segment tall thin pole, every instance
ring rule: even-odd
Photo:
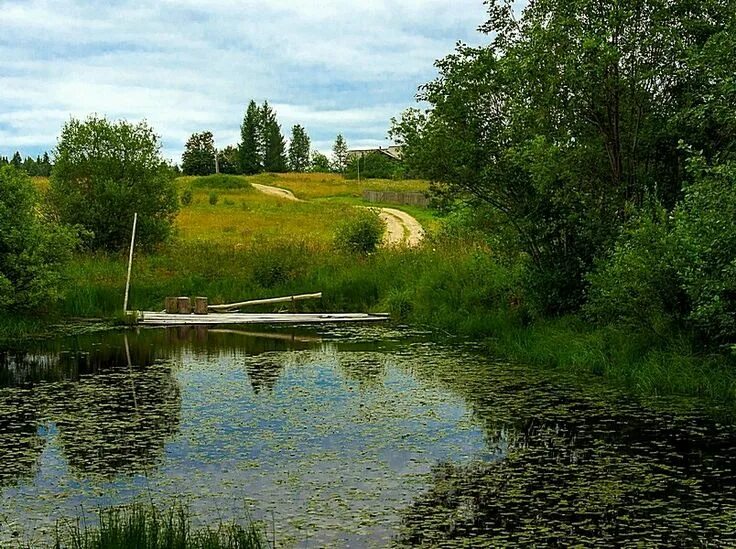
[[[132,263],[134,247],[136,231],[137,221],[137,211],[134,215],[133,225],[129,255],[125,293],[124,302],[123,312],[127,313],[128,302]]]

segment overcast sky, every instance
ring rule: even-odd
[[[434,60],[450,52],[458,40],[473,44],[485,42],[476,29],[486,19],[482,0],[363,0],[175,1],[147,2],[123,0],[106,7],[102,2],[25,0],[0,2],[0,155],[10,155],[16,150],[33,155],[53,148],[64,120],[93,113],[135,121],[145,118],[162,137],[165,156],[179,162],[185,139],[194,131],[212,130],[218,147],[237,143],[244,109],[250,99],[267,100],[275,107],[287,138],[293,124],[302,123],[312,138],[313,147],[328,152],[337,132],[343,132],[350,147],[385,145],[389,119],[413,104],[417,86],[434,78]]]

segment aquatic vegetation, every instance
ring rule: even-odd
[[[99,525],[93,527],[80,521],[60,521],[55,532],[55,547],[72,547],[76,549],[227,549],[259,549],[269,547],[262,528],[254,523],[250,522],[244,526],[237,523],[225,523],[221,521],[215,526],[192,527],[189,512],[186,506],[179,504],[163,511],[150,504],[134,504],[130,506],[99,509],[98,516]]]
[[[130,368],[122,333],[95,334],[38,343],[19,358],[0,364],[4,405],[0,405],[4,466],[0,492],[0,540],[7,540],[13,528],[23,539],[48,540],[58,519],[96,521],[93,509],[136,503],[142,496],[164,510],[184,498],[193,529],[247,514],[273,527],[278,545],[388,545],[496,546],[536,542],[545,545],[587,545],[601,539],[610,545],[728,545],[736,541],[736,432],[691,406],[676,414],[656,410],[590,378],[488,360],[483,346],[454,341],[440,345],[430,333],[387,327],[336,326],[305,330],[173,329],[129,333]],[[32,376],[28,364],[47,365]]]

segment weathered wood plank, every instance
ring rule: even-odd
[[[287,323],[294,324],[344,322],[370,322],[385,321],[389,319],[388,314],[346,313],[320,313],[306,314],[284,313],[261,314],[255,313],[211,313],[207,315],[181,314],[172,315],[158,312],[141,312],[139,316],[139,323],[145,325],[188,325],[247,324],[276,324]]]

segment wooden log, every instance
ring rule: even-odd
[[[189,297],[177,297],[177,314],[191,314],[191,301]]]
[[[291,303],[298,301],[312,299],[320,299],[323,293],[319,292],[317,293],[309,294],[305,294],[283,297],[260,299],[228,304],[216,305],[209,305],[210,310],[221,312],[236,310],[248,306],[263,305],[281,303]]]
[[[174,314],[178,313],[178,299],[175,297],[165,297],[165,313],[170,314]]]
[[[200,315],[208,315],[208,297],[196,297],[194,305],[194,313]]]

